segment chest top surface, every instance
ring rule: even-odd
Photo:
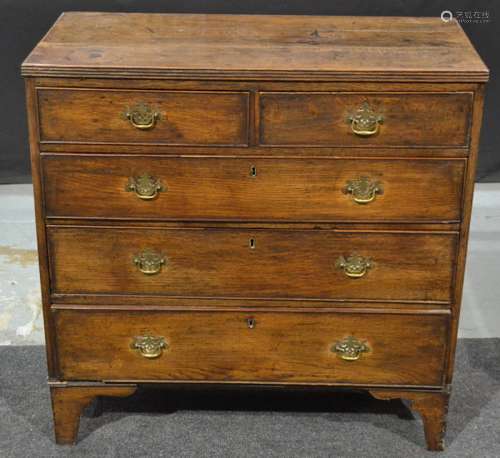
[[[163,14],[70,12],[64,13],[23,63],[22,70],[24,76],[122,77],[194,78],[207,79],[240,78],[244,79],[321,80],[479,82],[488,80],[488,70],[456,21],[444,22],[439,18],[250,15]]]

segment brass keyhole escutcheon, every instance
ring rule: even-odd
[[[256,319],[252,317],[250,317],[246,319],[247,327],[250,329],[254,329],[256,326]]]
[[[256,248],[256,240],[254,238],[250,238],[249,241],[249,248],[253,250]]]
[[[257,170],[256,166],[252,165],[250,168],[250,177],[255,178],[257,175]]]

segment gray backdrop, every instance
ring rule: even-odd
[[[496,31],[500,26],[495,13],[500,10],[500,2],[481,0],[444,1],[440,0],[378,0],[369,2],[357,0],[253,0],[249,1],[233,0],[170,0],[166,1],[136,0],[0,0],[0,149],[0,183],[21,183],[30,181],[29,158],[24,103],[23,82],[19,74],[21,62],[63,10],[96,11],[242,13],[344,15],[427,16],[439,16],[443,10],[450,10],[456,15],[472,12],[488,13],[489,23],[463,24],[464,29],[490,69],[491,79],[488,87],[477,177],[479,181],[500,181],[500,155],[496,154],[496,146],[500,138],[499,114],[500,106],[500,92],[496,76],[500,65],[500,39]]]

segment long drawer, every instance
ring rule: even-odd
[[[134,218],[174,220],[225,220],[332,221],[338,220],[357,221],[460,221],[465,161],[461,160],[410,159],[404,160],[362,159],[294,159],[169,157],[91,156],[56,155],[44,156],[42,163],[45,186],[46,215],[60,217]]]
[[[40,118],[40,141],[45,142],[65,142],[184,145],[246,145],[248,141],[248,92],[161,91],[147,90],[50,89],[38,89],[38,99]]]
[[[58,310],[55,314],[55,325],[58,342],[58,358],[62,379],[101,380],[146,380],[320,383],[438,386],[442,384],[443,369],[449,320],[447,315],[412,315],[356,313],[186,312],[155,312]]]
[[[224,228],[125,228],[50,226],[48,230],[52,292],[58,294],[127,294],[196,297],[296,298],[336,300],[349,299],[355,300],[450,301],[457,239],[454,233],[348,232],[328,230],[257,229],[253,230]]]
[[[467,146],[469,142],[469,132],[471,120],[472,93],[345,93],[265,92],[260,94],[260,141],[261,145],[321,146]]]

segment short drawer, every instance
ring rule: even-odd
[[[303,93],[265,92],[260,94],[260,141],[261,145],[319,146],[468,146],[472,99],[472,93]]]
[[[48,228],[52,292],[58,294],[110,294],[161,295],[175,297],[228,297],[265,299],[282,298],[296,298],[334,300],[350,299],[355,300],[450,301],[457,236],[449,233],[351,232],[323,230],[201,228],[149,228],[63,227],[53,226]]]
[[[134,144],[198,145],[246,145],[248,141],[248,92],[151,91],[129,90],[52,89],[38,89],[38,97],[40,124],[40,141],[45,142],[64,142]]]
[[[55,314],[55,328],[57,337],[59,366],[62,379],[99,380],[145,380],[306,383],[441,386],[449,321],[448,315],[421,315],[349,313],[193,312],[155,312],[58,310]]]
[[[420,222],[460,220],[465,161],[424,159],[406,160],[362,159],[294,159],[169,157],[145,156],[136,157],[124,156],[74,156],[57,154],[43,157],[42,163],[44,182],[46,213],[50,217],[133,218],[168,220],[316,221],[409,221]]]

